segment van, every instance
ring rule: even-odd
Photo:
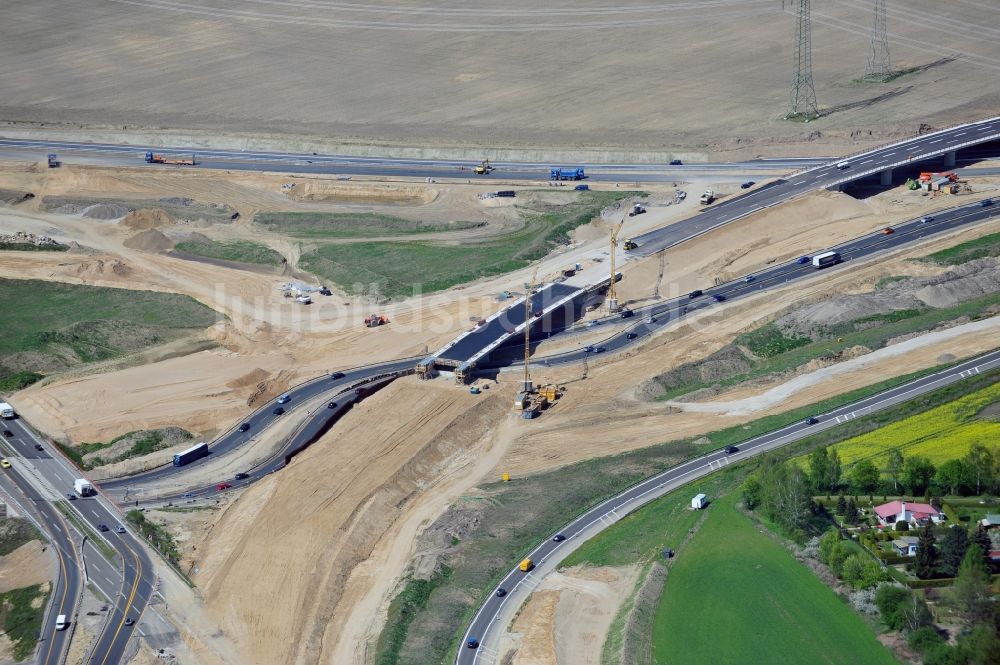
[[[65,630],[67,627],[67,618],[65,614],[61,614],[56,617],[55,630]]]
[[[850,164],[848,161],[841,161],[836,164],[836,168],[841,170],[849,168]]]
[[[535,566],[531,558],[526,558],[522,560],[519,567],[522,572],[529,572]]]

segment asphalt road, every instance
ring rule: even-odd
[[[963,146],[970,146],[989,141],[1000,139],[1000,116],[973,124],[964,125],[902,141],[888,146],[811,168],[744,194],[707,207],[700,214],[682,221],[633,238],[639,246],[633,253],[642,256],[647,256],[761,210],[793,199],[815,190],[829,188],[876,174],[887,169],[917,163]],[[848,168],[838,168],[837,163],[848,162]]]
[[[74,479],[81,476],[61,454],[52,450],[50,444],[38,438],[21,418],[2,422],[15,436],[5,438],[16,454],[12,459],[13,470],[28,480],[37,497],[36,504],[44,504],[55,510],[55,502],[62,502],[64,506],[72,508],[78,522],[77,527],[88,540],[99,540],[105,548],[116,552],[115,560],[108,562],[99,557],[87,558],[88,577],[112,601],[106,623],[92,652],[88,665],[111,665],[121,663],[129,641],[154,589],[155,575],[152,564],[143,546],[130,530],[120,534],[114,530],[122,522],[120,512],[103,496],[69,499],[68,495],[72,493]],[[73,582],[72,574],[67,569],[67,581]],[[125,625],[126,618],[131,618],[135,625]],[[101,531],[101,525],[107,526],[108,531]]]
[[[41,665],[59,665],[63,660],[73,630],[56,631],[55,626],[56,616],[63,614],[71,621],[75,621],[76,609],[82,593],[82,577],[79,560],[70,529],[63,516],[54,505],[41,496],[34,486],[23,477],[18,467],[0,471],[0,487],[17,499],[24,509],[31,512],[35,522],[40,525],[58,559],[58,574],[53,584],[49,605],[42,627],[35,662]],[[16,451],[19,447],[14,444],[16,437],[2,437],[5,444]],[[0,421],[0,426],[8,429],[13,421]]]
[[[729,455],[723,450],[717,450],[679,465],[645,480],[629,489],[591,509],[565,526],[558,532],[566,538],[560,543],[548,539],[523,556],[535,562],[535,568],[526,574],[517,567],[506,574],[497,586],[508,591],[504,598],[492,593],[477,612],[463,638],[463,644],[474,638],[481,644],[477,650],[463,646],[456,657],[456,665],[493,665],[499,661],[496,644],[500,634],[518,608],[547,573],[555,569],[561,561],[584,542],[640,507],[681,486],[703,477],[735,461],[740,461],[789,444],[853,419],[869,415],[976,374],[1000,367],[1000,351],[994,351],[945,370],[907,383],[826,413],[816,414],[817,423],[799,422],[738,444],[738,452]],[[697,487],[691,487],[692,497],[697,491]]]

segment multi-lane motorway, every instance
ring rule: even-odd
[[[496,585],[508,592],[502,597],[492,593],[479,609],[466,632],[463,642],[466,646],[474,638],[479,648],[462,647],[456,658],[456,665],[494,665],[500,661],[496,646],[500,633],[516,610],[547,573],[555,569],[576,547],[638,508],[685,484],[718,470],[734,461],[739,461],[795,442],[816,433],[856,418],[866,416],[917,396],[948,385],[969,376],[1000,368],[1000,351],[994,351],[940,372],[926,376],[828,412],[815,415],[816,423],[798,422],[743,442],[733,454],[717,450],[679,465],[645,480],[629,489],[591,509],[565,526],[558,532],[566,538],[560,542],[548,539],[524,555],[535,563],[534,569],[526,574],[517,567],[508,572]]]

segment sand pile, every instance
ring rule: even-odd
[[[138,231],[156,228],[173,224],[173,221],[167,213],[160,209],[154,209],[145,208],[129,212],[121,222],[123,226]]]
[[[106,221],[121,219],[130,213],[130,208],[126,206],[118,204],[113,204],[101,203],[86,207],[81,213],[83,216],[92,219]]]
[[[173,241],[159,231],[153,228],[140,232],[130,237],[123,242],[125,247],[142,251],[153,252],[163,252],[172,249],[174,245]]]

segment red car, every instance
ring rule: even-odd
[[[887,227],[882,230],[882,234],[887,235],[893,234],[894,233],[894,229],[890,227]]]
[[[231,484],[224,482],[222,482],[216,485],[217,492],[218,491],[223,491],[227,489],[229,489],[233,486]]]

